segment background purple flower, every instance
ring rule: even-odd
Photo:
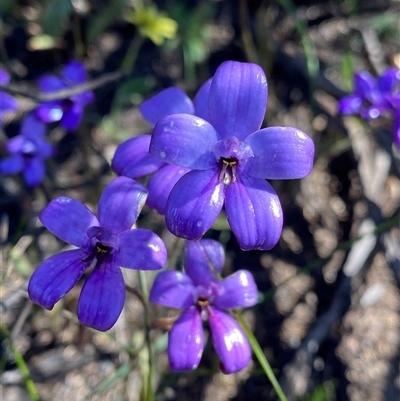
[[[155,173],[148,183],[149,196],[146,203],[161,214],[165,214],[165,210],[167,199],[171,190],[177,181],[185,174],[191,170],[187,168],[168,164],[149,153],[149,148],[151,137],[150,135],[142,135],[129,139],[118,146],[112,161],[111,167],[117,174],[129,177],[134,179],[148,174]],[[211,83],[211,78],[200,87],[193,101],[180,89],[175,87],[168,88],[142,103],[139,108],[146,121],[153,126],[161,119],[171,114],[180,113],[192,114],[207,119],[208,117],[208,96]]]
[[[21,125],[20,134],[7,141],[6,148],[10,155],[0,161],[0,173],[7,175],[22,172],[26,183],[30,186],[36,186],[41,183],[45,175],[45,160],[53,154],[54,148],[44,139],[45,133],[45,125],[42,121],[38,120],[34,113],[31,113],[26,116]]]
[[[94,93],[89,90],[70,97],[70,98],[46,102],[39,105],[36,110],[37,116],[43,121],[48,123],[60,121],[60,124],[68,131],[74,130],[80,125],[83,115],[85,106],[94,101]],[[41,90],[46,93],[55,92],[85,83],[87,79],[87,74],[86,69],[82,63],[78,61],[71,61],[63,68],[60,78],[54,75],[46,75],[39,79],[39,86]]]
[[[150,301],[165,306],[184,310],[169,332],[168,353],[171,369],[177,371],[193,370],[199,365],[204,347],[204,337],[202,321],[208,321],[210,328],[213,345],[220,359],[223,372],[228,373],[234,373],[246,367],[251,357],[251,352],[249,344],[240,326],[233,317],[228,314],[226,310],[256,305],[258,297],[257,290],[252,274],[245,270],[238,271],[218,282],[214,270],[221,272],[224,261],[224,255],[222,247],[218,242],[211,240],[204,240],[197,242],[187,242],[184,263],[186,274],[176,271],[163,271],[157,275],[150,293]]]
[[[54,200],[41,212],[40,219],[45,227],[60,239],[79,248],[74,250],[63,251],[45,260],[34,272],[29,282],[28,292],[31,299],[49,310],[76,284],[85,272],[89,272],[79,298],[77,315],[80,322],[85,325],[103,331],[110,329],[115,323],[121,313],[125,299],[125,290],[124,281],[119,266],[132,269],[155,270],[163,267],[166,260],[166,249],[161,239],[151,231],[146,229],[131,229],[137,218],[146,200],[147,192],[141,185],[126,177],[119,177],[112,181],[103,191],[98,206],[98,218],[84,205],[78,201],[67,197],[60,197]]]
[[[267,80],[259,65],[229,61],[221,64],[212,80],[208,101],[209,121],[187,114],[170,115],[160,120],[155,126],[150,146],[150,152],[165,162],[193,170],[181,177],[172,190],[166,206],[166,222],[169,229],[175,235],[193,240],[199,240],[212,225],[224,205],[229,223],[242,249],[269,249],[275,245],[281,235],[283,216],[278,196],[266,179],[290,179],[301,178],[309,174],[313,166],[314,145],[310,137],[298,129],[290,127],[272,127],[259,130],[265,115],[267,100]]]
[[[13,111],[17,110],[19,106],[17,101],[15,98],[4,91],[0,90],[0,124],[1,126],[3,120],[3,116],[5,112]],[[2,68],[0,68],[0,84],[7,85],[10,81],[10,76],[8,72]]]

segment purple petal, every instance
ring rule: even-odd
[[[77,103],[72,103],[71,106],[66,109],[64,113],[60,122],[66,131],[73,131],[77,129],[81,122],[83,117],[83,109],[81,105]]]
[[[240,246],[243,250],[250,250],[254,249],[267,250],[272,248],[279,240],[282,230],[283,218],[281,206],[277,195],[269,183],[260,179],[238,174],[236,182],[229,185],[227,189],[225,207],[228,221],[237,239]]]
[[[231,309],[254,306],[258,300],[258,291],[252,274],[246,270],[240,270],[235,273],[218,282],[218,294],[212,302],[212,305],[219,309]]]
[[[82,108],[83,107],[93,102],[95,98],[94,92],[92,91],[85,91],[83,92],[78,94],[71,97],[71,101],[72,101],[79,104]]]
[[[61,79],[56,76],[52,75],[46,75],[39,78],[38,83],[40,90],[46,93],[49,93],[62,90],[68,88],[65,84]]]
[[[208,105],[209,95],[212,79],[213,78],[210,78],[202,85],[196,94],[193,102],[195,111],[194,112],[195,115],[207,121],[209,121],[209,116]]]
[[[362,71],[355,74],[354,77],[354,90],[355,94],[360,96],[362,98],[366,99],[370,99],[371,93],[377,90],[376,79],[367,71]]]
[[[211,151],[213,144],[217,142],[219,138],[218,134],[212,126],[206,121],[202,119],[191,115],[183,114],[175,114],[164,118],[157,123],[153,131],[152,139],[150,145],[150,153],[167,163],[173,164],[192,169],[203,170],[212,168],[218,163],[213,152]]]
[[[209,239],[204,239],[197,242],[187,241],[186,245],[184,261],[184,267],[187,274],[193,281],[196,286],[202,285],[206,287],[208,286],[210,282],[217,282],[216,273],[221,271],[225,261],[225,255],[223,247],[219,242]]]
[[[221,368],[224,373],[234,373],[246,367],[250,361],[251,357],[251,351],[249,343],[237,321],[227,314],[214,308],[210,308],[209,323],[212,336],[212,342],[221,362]]]
[[[194,107],[192,102],[188,96],[180,89],[175,87],[171,87],[164,90],[152,97],[142,103],[139,108],[144,118],[153,126],[161,119],[170,115],[179,113],[190,114],[194,114]]]
[[[192,171],[186,174],[177,182],[172,191],[167,202],[166,213],[166,223],[168,228],[174,235],[192,240],[199,240],[212,225],[218,216],[223,206],[225,195],[225,186],[219,179],[219,170],[214,169],[203,171]]]
[[[16,154],[6,158],[0,160],[0,172],[5,175],[10,175],[18,173],[23,170],[24,166],[24,162],[23,158],[20,154]]]
[[[33,187],[37,186],[42,182],[45,175],[45,167],[44,160],[39,157],[33,157],[25,160],[23,174],[24,172],[24,179],[28,186]]]
[[[55,303],[61,299],[64,295],[72,289],[81,277],[87,265],[81,261],[88,255],[81,250],[68,250],[55,255],[47,259],[42,263],[38,267],[31,276],[28,287],[28,294],[32,301],[47,309],[52,309]]]
[[[165,265],[167,258],[167,252],[164,243],[156,234],[149,230],[145,229],[134,229],[122,232],[118,235],[119,243],[119,249],[115,256],[115,262],[122,267],[141,270],[156,270],[161,269]]]
[[[377,86],[380,92],[391,92],[396,86],[396,85],[400,83],[400,69],[396,68],[388,68],[377,80]]]
[[[106,258],[100,265],[96,266],[86,281],[82,289],[78,304],[77,315],[81,324],[102,331],[107,331],[114,325],[120,315],[124,305],[125,299],[125,286],[123,277],[120,268]]]
[[[0,112],[9,111],[14,111],[18,109],[19,107],[18,101],[12,96],[7,93],[3,91],[0,91]]]
[[[191,170],[187,168],[168,164],[163,166],[160,170],[155,172],[155,173],[150,180],[147,186],[149,193],[147,200],[148,206],[154,209],[159,213],[163,215],[165,214],[167,201],[171,191],[174,186],[182,176]]]
[[[0,69],[0,84],[7,85],[10,81],[10,75],[5,69],[1,68]]]
[[[61,75],[62,75],[63,79],[70,85],[75,85],[84,83],[87,79],[87,74],[85,66],[80,62],[75,60],[70,62],[64,67],[64,68]]]
[[[360,96],[356,95],[350,95],[345,97],[338,102],[338,113],[344,115],[355,114],[359,114],[361,110],[363,102],[362,98]]]
[[[212,80],[209,98],[209,117],[211,123],[221,136],[223,138],[234,136],[242,140],[255,131],[259,129],[263,121],[265,114],[267,102],[267,81],[264,73],[259,65],[248,63],[243,63],[232,61],[226,61],[219,66]]]
[[[25,118],[22,123],[20,131],[22,135],[30,139],[35,140],[39,137],[44,137],[46,130],[46,124],[42,120],[38,118],[35,112],[30,112]]]
[[[41,157],[43,159],[45,159],[49,157],[54,154],[54,148],[52,145],[42,139],[34,141],[37,143],[35,143],[37,152],[37,155]]]
[[[100,225],[97,219],[87,207],[77,200],[62,196],[53,200],[44,208],[39,217],[44,226],[57,237],[66,242],[81,248],[86,246],[88,242],[88,237],[86,233],[89,227]]]
[[[147,196],[147,190],[141,185],[132,179],[125,177],[118,177],[107,185],[102,194],[98,206],[98,216],[101,226],[109,229],[112,233],[117,234],[123,231],[130,229],[136,221],[145,203]]]
[[[256,178],[277,179],[291,179],[302,178],[308,175],[311,171],[313,167],[314,151],[314,144],[311,138],[303,132],[295,128],[289,127],[270,127],[256,132],[247,137],[245,141],[253,149],[254,156],[248,159],[243,167],[243,173]]]
[[[183,371],[196,369],[200,362],[204,347],[204,334],[200,314],[194,305],[189,309],[185,310],[176,322],[169,333],[168,350],[168,354],[171,370],[176,371]]]
[[[61,102],[59,101],[50,101],[52,102],[47,102],[43,103],[37,107],[36,112],[37,117],[46,123],[50,123],[58,121],[60,121],[63,116],[64,112],[64,110]]]
[[[8,140],[6,144],[6,148],[9,153],[17,153],[22,151],[23,146],[26,141],[26,139],[25,137],[21,135],[18,135]]]
[[[177,271],[172,271],[168,270],[159,273],[154,281],[149,297],[150,302],[173,308],[182,309],[182,308],[186,309],[194,305],[194,296],[195,288],[191,279],[187,275]]]
[[[118,146],[114,155],[111,166],[112,168],[117,174],[132,178],[137,178],[154,172],[163,166],[164,162],[149,153],[149,148],[151,137],[150,135],[141,135],[127,140]]]

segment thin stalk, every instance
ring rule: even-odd
[[[265,374],[269,380],[275,391],[280,401],[287,401],[286,397],[274,374],[272,369],[258,342],[251,330],[243,318],[240,312],[234,310],[233,314],[241,326],[249,342],[254,354],[259,362]]]
[[[134,38],[133,38],[129,47],[121,64],[120,71],[124,74],[130,74],[138,57],[139,51],[144,41],[144,38],[137,32]]]
[[[148,374],[145,389],[144,399],[147,401],[154,401],[153,381],[152,383],[154,369],[153,362],[153,355],[151,337],[150,339],[151,322],[148,309],[148,290],[147,286],[146,277],[143,271],[139,271],[139,278],[140,284],[143,300],[144,308],[145,330],[145,339],[148,351]]]

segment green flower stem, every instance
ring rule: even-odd
[[[274,374],[272,369],[257,340],[249,327],[243,318],[240,312],[234,310],[233,314],[241,326],[249,342],[252,349],[264,372],[274,389],[280,401],[288,401]]]
[[[145,389],[144,399],[147,401],[154,401],[154,393],[152,380],[153,376],[154,369],[153,362],[153,357],[152,344],[150,336],[151,324],[148,308],[148,290],[147,286],[146,277],[144,271],[139,271],[139,277],[140,285],[142,293],[144,309],[145,329],[145,339],[148,351],[148,374]]]
[[[8,330],[5,325],[0,326],[0,331],[7,339],[9,343],[10,349],[12,353],[18,368],[20,371],[25,381],[25,385],[30,397],[34,401],[40,401],[39,395],[35,385],[30,375],[29,369],[25,361],[23,356],[14,345],[13,341]]]
[[[121,64],[120,71],[124,74],[130,74],[138,57],[139,51],[144,41],[144,37],[137,32],[133,38],[129,47]]]

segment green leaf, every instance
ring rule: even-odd
[[[67,28],[70,17],[72,10],[72,5],[71,0],[55,0],[49,2],[46,8],[44,13],[44,17],[43,28],[45,33],[51,36],[57,37],[61,37]]]
[[[342,62],[341,68],[343,81],[344,81],[345,87],[349,92],[351,92],[353,88],[353,78],[354,74],[353,59],[352,54],[349,52],[344,55]]]

